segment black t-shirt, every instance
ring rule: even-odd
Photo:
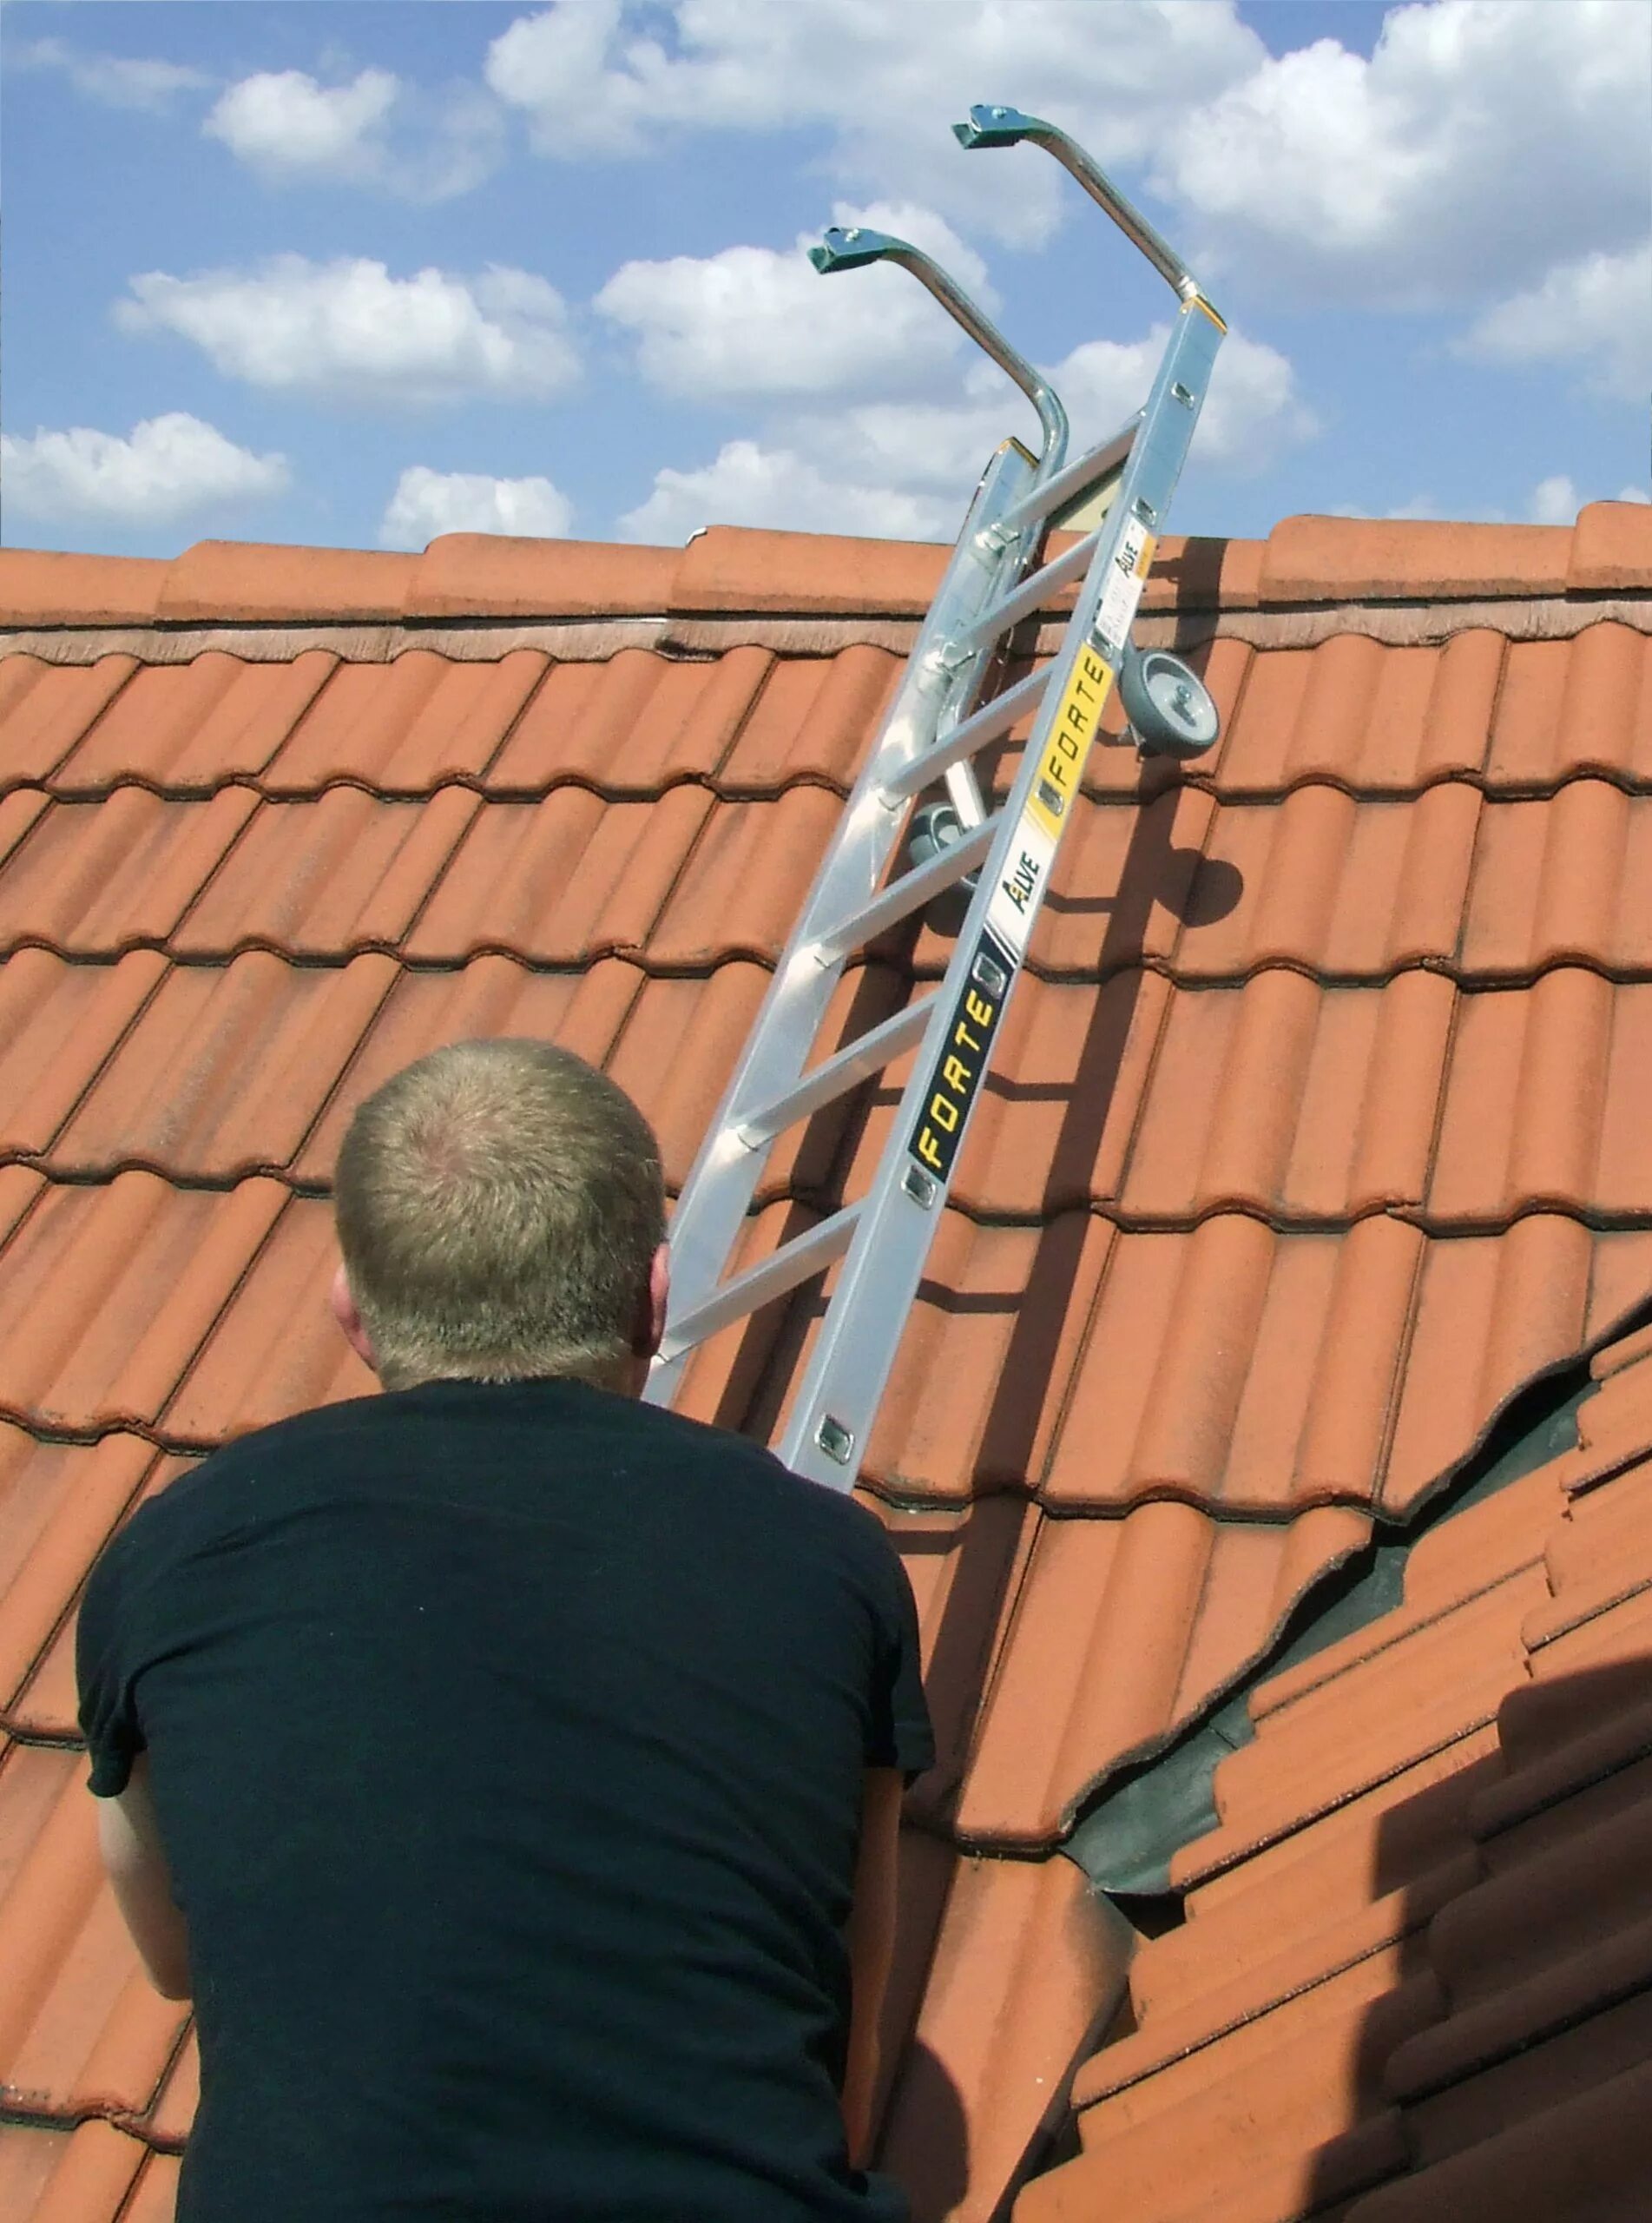
[[[922,1771],[933,1758],[908,1580],[879,1522],[851,1499],[797,1477],[746,1440],[574,1382],[444,1382],[311,1411],[227,1445],[137,1512],[95,1567],[80,1614],[77,1662],[94,1793],[116,1795],[142,1748],[189,1942],[203,2091],[181,2177],[178,2223],[792,2223],[801,2217],[896,2223],[907,2207],[893,2180],[849,2167],[839,2101],[850,2012],[849,1915],[865,1767]]]

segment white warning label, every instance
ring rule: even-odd
[[[1128,523],[1120,547],[1114,558],[1092,630],[1092,638],[1104,655],[1116,665],[1121,658],[1150,566],[1154,537],[1134,518]]]

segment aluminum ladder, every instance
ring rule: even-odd
[[[932,260],[906,242],[869,230],[829,230],[811,259],[824,274],[890,260],[916,275],[1032,401],[1043,432],[1040,456],[1007,439],[990,459],[886,717],[846,803],[713,1124],[684,1184],[671,1225],[672,1296],[666,1334],[644,1395],[669,1405],[697,1345],[842,1262],[775,1454],[798,1473],[846,1490],[853,1486],[1084,768],[1109,689],[1118,680],[1137,747],[1188,756],[1214,742],[1216,714],[1199,682],[1173,658],[1129,649],[1135,612],[1227,327],[1179,259],[1076,143],[1057,128],[1009,108],[977,106],[954,132],[966,149],[1037,144],[1059,160],[1174,287],[1181,306],[1145,406],[1114,438],[1069,464],[1067,418],[1057,396]],[[775,1138],[917,1046],[919,1050],[885,1151],[867,1191],[759,1263],[725,1279]],[[816,1039],[846,961],[883,931],[958,886],[972,890],[943,983],[811,1068]],[[1007,635],[1071,581],[1083,582],[1053,663],[984,701]],[[1007,801],[988,811],[971,759],[1035,708],[1034,724]],[[1083,503],[1102,519],[1063,556],[1029,573],[1053,520]],[[952,815],[909,807],[944,781]],[[906,854],[888,874],[904,832]]]

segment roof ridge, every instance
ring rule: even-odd
[[[947,561],[944,544],[713,525],[680,549],[469,533],[438,535],[420,554],[203,539],[171,559],[0,549],[0,623],[44,625],[200,623],[208,618],[268,623],[303,618],[382,622],[412,617],[656,616],[673,613],[918,616],[928,606]],[[1622,501],[1586,505],[1573,527],[1340,518],[1308,513],[1285,518],[1264,540],[1168,536],[1160,543],[1143,608],[1252,607],[1371,600],[1494,599],[1652,590],[1652,506]]]

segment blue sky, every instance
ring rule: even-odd
[[[1170,529],[1257,536],[1297,511],[1567,523],[1583,500],[1646,497],[1652,355],[1652,0],[561,0],[527,9],[476,0],[175,4],[170,0],[8,0],[0,10],[0,148],[7,220],[0,399],[4,544],[168,556],[204,537],[411,549],[451,529],[673,542],[712,522],[950,539],[986,454],[1031,413],[907,274],[888,268],[819,279],[798,242],[856,215],[918,240],[982,296],[1020,349],[1056,376],[1081,437],[1103,438],[1146,396],[1173,296],[1057,167],[1032,148],[964,154],[948,128],[975,100],[1011,102],[1072,129],[1175,245],[1232,323]]]

